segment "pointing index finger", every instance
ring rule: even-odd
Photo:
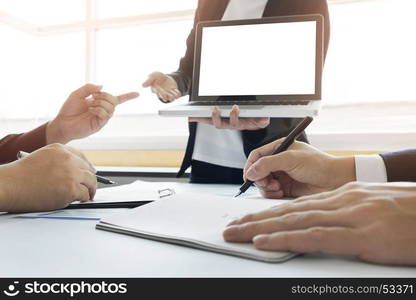
[[[139,95],[139,93],[135,92],[129,92],[131,93],[127,93],[117,96],[117,97],[119,104],[121,104],[128,101],[138,97]]]

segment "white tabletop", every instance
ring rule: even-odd
[[[280,264],[270,264],[163,243],[95,229],[96,220],[29,219],[17,218],[16,215],[0,215],[0,277],[189,277],[351,277],[416,277],[416,268],[383,266],[364,263],[351,258],[310,255],[300,256]],[[53,213],[52,215],[63,215],[93,218],[100,218],[122,209],[92,209],[90,210],[69,210]]]

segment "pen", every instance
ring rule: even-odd
[[[97,175],[96,174],[97,182],[105,184],[114,184],[117,183],[107,178]],[[17,155],[17,159],[20,159],[28,155],[30,155],[26,152],[22,151],[18,151]]]
[[[287,150],[293,143],[296,139],[306,128],[313,120],[313,118],[309,116],[307,116],[294,128],[280,145],[271,155],[275,155],[282,152]],[[240,187],[238,194],[234,197],[237,197],[246,192],[249,187],[255,182],[248,180]]]
[[[105,184],[114,184],[117,183],[107,178],[102,176],[96,175],[97,181],[97,182]]]

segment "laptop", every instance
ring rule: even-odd
[[[228,117],[234,104],[240,105],[240,117],[296,117],[315,116],[319,113],[321,101],[321,88],[324,50],[323,43],[323,15],[298,15],[246,20],[201,22],[197,25],[194,56],[194,66],[192,82],[192,92],[188,103],[180,105],[173,105],[159,111],[159,115],[166,116],[211,117],[213,107],[218,106],[221,110],[221,117]]]

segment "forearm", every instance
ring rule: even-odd
[[[29,132],[22,134],[17,134],[9,135],[4,138],[0,141],[0,164],[8,163],[16,160],[18,151],[32,152],[46,145],[47,144],[46,137],[46,128],[48,123],[47,123]]]
[[[13,187],[10,183],[8,178],[10,177],[10,173],[9,166],[7,165],[0,165],[0,212],[8,212],[12,206],[12,199],[10,191]]]
[[[330,164],[330,169],[329,174],[332,174],[331,178],[333,181],[333,185],[332,183],[334,189],[339,187],[347,183],[352,182],[357,180],[356,173],[356,167],[355,160],[354,156],[339,156],[341,157],[336,157],[332,160],[332,164]]]
[[[66,144],[70,141],[69,139],[65,138],[59,125],[57,120],[55,119],[47,123],[46,130],[46,143],[47,145],[55,143]]]
[[[7,208],[7,202],[6,204],[7,198],[7,194],[5,189],[5,185],[3,181],[1,179],[1,174],[0,177],[0,212],[5,212],[7,211],[6,206]],[[0,165],[0,175],[2,171],[2,168]]]

